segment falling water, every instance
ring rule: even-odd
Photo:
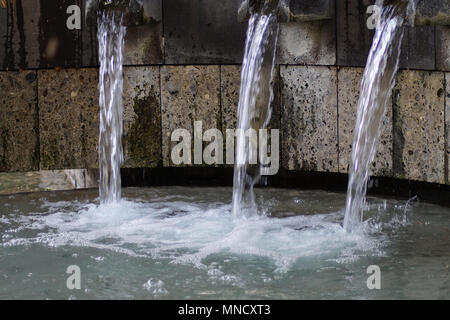
[[[99,83],[100,124],[99,137],[99,155],[100,177],[99,191],[101,203],[109,203],[119,201],[121,197],[121,186],[120,167],[123,161],[123,154],[121,138],[123,130],[122,117],[122,111],[123,73],[122,69],[125,28],[122,24],[123,20],[123,13],[112,10],[105,10],[100,15],[98,21],[99,58],[100,62]]]
[[[254,153],[257,137],[247,133],[250,128],[256,130],[266,128],[271,117],[271,105],[274,96],[273,85],[276,45],[278,34],[278,20],[276,10],[279,1],[265,1],[260,9],[250,8],[251,15],[249,20],[241,76],[241,84],[238,111],[238,130],[236,148],[236,157],[234,173],[233,202],[233,214],[239,217],[256,213],[256,207],[253,194],[253,187],[260,177],[260,166],[256,166],[258,156]]]
[[[377,141],[380,135],[382,121],[388,101],[395,83],[395,76],[399,67],[399,60],[401,49],[401,44],[404,32],[403,26],[406,19],[406,15],[410,16],[414,9],[413,1],[408,2],[404,0],[390,1],[382,1],[378,0],[377,4],[381,9],[381,13],[366,66],[361,86],[361,92],[358,107],[352,154],[352,164],[350,168],[344,225],[346,231],[355,231],[362,220],[369,173],[369,166],[375,157]]]

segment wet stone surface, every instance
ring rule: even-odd
[[[36,73],[32,71],[24,72],[0,72],[0,171],[30,171],[39,169],[39,130],[37,98],[37,88]]]
[[[0,66],[4,69],[18,69],[44,67],[77,67],[81,66],[82,49],[81,40],[81,31],[76,29],[69,30],[67,26],[67,20],[70,16],[67,13],[68,6],[75,5],[81,6],[81,0],[61,0],[29,1],[17,0],[15,1],[6,1],[8,8],[8,22],[6,34],[7,37],[4,43],[4,57]]]
[[[395,177],[436,183],[444,183],[445,137],[444,110],[445,99],[444,74],[439,72],[413,71],[400,71],[397,77],[397,83],[393,93],[393,125],[394,129],[393,152],[393,168]]]
[[[436,28],[436,59],[437,57],[436,64],[436,69],[444,71],[450,71],[450,26],[440,26]]]
[[[126,31],[124,53],[124,65],[154,64],[163,64],[163,45],[162,0],[143,0],[142,12],[130,14],[133,19],[125,19]],[[98,54],[97,25],[96,21],[89,20],[83,29],[83,66],[98,66]]]
[[[38,91],[39,101],[40,147],[40,155],[41,169],[61,169],[94,168],[98,167],[98,153],[97,149],[99,124],[98,87],[98,69],[65,69],[60,71],[54,70],[42,70],[38,71],[39,83]]]
[[[172,0],[163,2],[164,11],[165,62],[169,64],[222,63],[242,63],[247,23],[239,23],[237,15],[238,10],[241,0],[215,1],[189,0]]]
[[[124,162],[123,167],[143,168],[148,167],[154,167],[161,163],[161,117],[160,94],[160,71],[159,67],[126,67],[124,70],[124,135],[123,139],[124,151]]]
[[[338,80],[339,132],[339,172],[344,173],[348,173],[351,160],[352,145],[354,137],[354,131],[356,123],[358,101],[360,97],[360,87],[364,69],[362,68],[341,68],[338,73],[339,82]],[[377,152],[374,160],[370,168],[373,175],[380,176],[392,176],[392,102],[390,100],[386,109],[382,124],[381,135],[377,147]]]
[[[337,72],[335,68],[321,67],[281,66],[280,70],[282,91],[281,96],[281,116],[282,164],[283,168],[291,170],[319,171],[324,172],[338,172],[337,106]]]

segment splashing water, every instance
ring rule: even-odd
[[[122,24],[123,18],[123,13],[118,12],[111,10],[105,10],[98,19],[98,27],[99,57],[100,62],[99,83],[100,124],[99,137],[99,155],[100,177],[99,190],[101,203],[108,203],[120,201],[121,195],[121,186],[120,167],[123,161],[122,141],[121,141],[123,129],[122,114],[123,71],[122,69],[125,28]]]
[[[344,224],[345,229],[352,232],[358,229],[363,217],[363,210],[369,174],[369,166],[375,155],[377,142],[380,135],[382,121],[388,101],[395,83],[395,76],[399,67],[399,60],[404,29],[405,17],[408,12],[409,17],[415,11],[413,1],[382,1],[378,0],[376,5],[381,6],[381,14],[379,23],[376,30],[362,81],[360,98],[358,104],[358,109],[352,153],[352,163],[350,170]]]
[[[255,214],[257,210],[253,194],[253,186],[259,180],[261,167],[257,166],[257,151],[256,143],[257,137],[251,133],[258,134],[254,130],[266,128],[271,117],[271,105],[274,96],[273,89],[273,82],[275,66],[276,46],[278,35],[278,21],[275,7],[278,1],[266,3],[260,13],[252,13],[249,21],[246,39],[244,58],[242,67],[240,95],[238,109],[238,122],[236,156],[234,175],[233,200],[232,210],[235,217]]]

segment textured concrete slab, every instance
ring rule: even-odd
[[[161,116],[160,93],[160,72],[159,67],[124,67],[124,135],[123,139],[124,151],[124,162],[123,167],[132,168],[144,168],[155,167],[162,162],[161,153]]]
[[[234,65],[228,65],[226,66],[221,66],[221,106],[222,124],[224,139],[224,152],[226,152],[225,147],[227,142],[226,129],[233,129],[237,128],[237,120],[239,99],[241,80],[241,67]],[[268,130],[275,129],[280,129],[281,123],[280,115],[279,74],[278,70],[275,70],[277,74],[274,83],[274,98],[272,104],[272,113],[270,121],[267,127]]]
[[[39,86],[38,90],[39,104],[40,148],[40,157],[41,169],[46,170],[63,169],[98,168],[98,153],[97,149],[99,124],[98,87],[98,69],[65,69],[60,71],[54,70],[38,70]]]
[[[237,14],[240,2],[240,0],[218,1],[186,0],[172,0],[170,1],[164,1],[164,18],[165,62],[169,64],[185,64],[208,63],[217,64],[238,63],[242,62],[247,24],[238,22]]]
[[[221,84],[222,122],[224,130],[227,129],[235,129],[237,126],[237,119],[241,78],[241,67],[234,65],[225,65],[221,67]],[[274,96],[272,104],[272,116],[268,128],[271,129],[280,129],[280,115],[279,92],[279,82],[278,71],[276,71],[277,75],[274,82]]]
[[[356,123],[358,101],[360,97],[360,89],[364,68],[340,68],[338,75],[338,97],[339,141],[339,172],[344,173],[348,173],[351,160],[352,145],[354,138],[354,131]],[[390,101],[383,119],[381,135],[377,147],[377,152],[371,167],[371,174],[378,176],[392,176],[392,145],[393,141],[392,122],[392,103]]]
[[[393,93],[393,125],[394,129],[393,152],[393,164],[394,176],[399,178],[438,183],[445,183],[445,118],[444,114],[445,106],[445,93],[444,74],[439,72],[413,71],[402,71],[398,74],[396,86]]]
[[[214,128],[221,130],[220,97],[220,82],[219,78],[220,66],[165,66],[161,67],[161,98],[162,102],[161,106],[162,124],[162,144],[163,162],[164,166],[174,166],[171,157],[172,147],[179,143],[171,141],[172,132],[177,129],[185,129],[189,131],[192,137],[192,148],[193,146],[193,132],[194,121],[202,121],[203,131]],[[195,158],[192,155],[192,164]]]
[[[33,70],[28,72],[0,72],[0,171],[26,171],[39,170],[39,127],[37,103],[37,87],[36,74]]]
[[[282,162],[283,168],[291,170],[298,170],[328,172],[338,172],[338,143],[337,120],[337,72],[336,68],[324,67],[280,66],[281,84],[281,98]]]

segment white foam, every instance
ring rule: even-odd
[[[239,283],[240,279],[233,279],[225,274],[217,274],[204,264],[204,259],[215,254],[231,256],[246,260],[249,256],[267,259],[274,262],[276,272],[287,272],[299,259],[321,255],[325,259],[343,263],[351,262],[363,255],[383,255],[380,239],[367,235],[346,233],[340,224],[343,217],[342,212],[279,218],[260,216],[248,218],[235,218],[231,213],[231,204],[181,201],[179,197],[171,201],[166,198],[151,202],[122,200],[120,203],[100,206],[85,202],[46,202],[43,207],[48,208],[49,213],[25,215],[5,218],[10,223],[12,218],[21,226],[7,230],[8,234],[15,233],[12,239],[4,238],[3,246],[13,246],[39,243],[54,247],[70,245],[111,250],[128,255],[168,259],[175,264],[192,264],[199,268],[204,268],[212,272],[211,276],[226,282]],[[21,237],[17,234],[26,229],[35,230],[35,236]],[[70,204],[72,211],[67,210]]]

